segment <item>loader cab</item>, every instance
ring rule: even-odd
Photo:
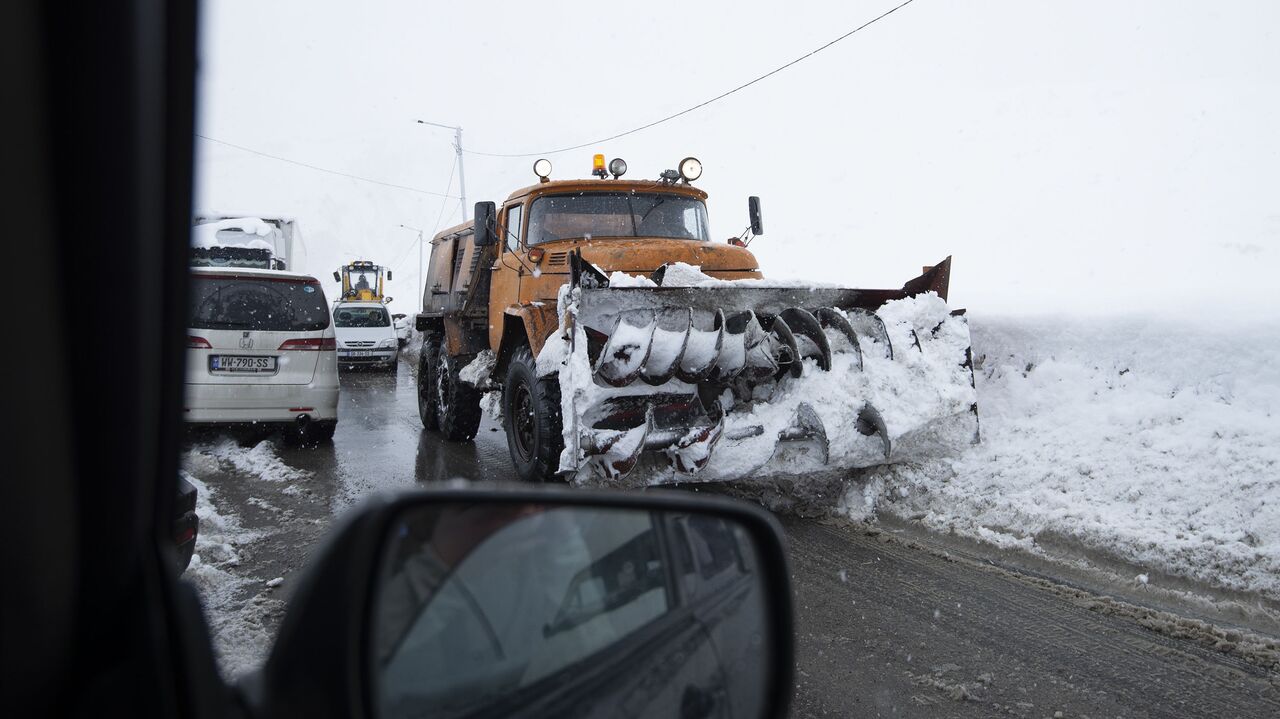
[[[341,283],[340,298],[345,301],[354,302],[389,302],[390,298],[385,296],[385,282],[392,278],[392,272],[388,268],[377,265],[370,261],[353,261],[334,272],[334,280]]]

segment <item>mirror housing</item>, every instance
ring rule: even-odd
[[[607,551],[578,571],[551,622],[537,624],[536,637],[575,639],[564,635],[580,624],[586,637],[626,619],[663,594],[636,579],[676,582],[669,597],[695,597],[707,607],[681,605],[686,614],[653,620],[571,667],[567,689],[563,683],[534,680],[502,699],[527,703],[522,708],[555,716],[565,701],[580,702],[584,696],[600,710],[622,700],[666,708],[673,700],[677,710],[691,702],[714,713],[732,690],[758,697],[758,717],[786,717],[794,684],[793,602],[782,531],[774,517],[751,503],[683,492],[607,492],[567,488],[530,488],[522,485],[460,486],[375,496],[342,519],[301,577],[289,601],[277,637],[261,672],[242,679],[237,687],[251,715],[380,716],[379,632],[386,630],[373,619],[378,608],[387,606],[384,580],[390,567],[404,566],[406,542],[420,535],[405,521],[424,512],[441,515],[448,507],[457,507],[447,535],[460,541],[449,543],[456,557],[458,546],[473,547],[503,525],[494,518],[544,516],[521,508],[535,506],[651,517],[693,513],[732,527],[751,548],[749,561],[717,565],[734,575],[741,566],[753,572],[765,612],[756,631],[730,623],[720,633],[740,655],[759,661],[762,680],[723,683],[732,679],[718,657],[725,648],[714,644],[706,618],[743,604],[741,588],[725,593],[727,585],[689,588],[688,580],[701,581],[696,571],[682,585],[664,565],[653,563],[673,554],[666,542],[681,535],[672,531],[657,543],[657,560],[615,561],[635,558],[627,552]],[[715,543],[699,542],[692,551],[699,568],[703,557],[716,555]],[[596,602],[596,615],[582,613],[580,599]],[[429,593],[427,607],[412,615],[421,618],[443,592]],[[585,625],[604,612],[623,612],[603,619],[604,625]],[[687,637],[681,633],[686,621],[701,627]],[[548,588],[536,572],[532,587]],[[443,524],[431,524],[433,543]],[[696,527],[684,529],[688,536],[703,536]],[[434,557],[451,556],[442,548]]]
[[[387,271],[386,278],[389,281],[391,281],[393,277],[392,276],[392,270],[388,269]]]
[[[333,273],[333,277],[335,282],[341,282],[341,275],[339,271],[334,271]]]
[[[476,202],[474,209],[474,243],[476,247],[487,247],[496,244],[497,237],[496,228],[496,204],[492,201]]]
[[[750,226],[752,234],[757,236],[763,234],[763,229],[760,198],[757,196],[749,196],[749,214]]]

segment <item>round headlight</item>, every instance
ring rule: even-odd
[[[615,179],[625,174],[627,170],[627,163],[621,158],[615,158],[610,161],[608,168],[610,173],[615,177]]]
[[[540,159],[535,162],[533,167],[535,174],[544,180],[548,179],[552,169],[552,165],[550,161],[546,159]]]
[[[679,172],[682,178],[687,182],[692,182],[700,177],[702,170],[702,166],[699,160],[693,157],[687,157],[680,162],[679,166]]]

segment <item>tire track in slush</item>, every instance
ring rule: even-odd
[[[854,529],[787,520],[797,603],[799,684],[796,701],[797,715],[848,714],[927,716],[981,716],[999,713],[1020,716],[1154,716],[1280,716],[1276,672],[1194,642],[1156,632],[1128,618],[1099,612],[1046,587],[999,570],[987,570],[967,561],[952,561],[882,536],[874,538]],[[831,635],[830,628],[843,626],[845,636]]]

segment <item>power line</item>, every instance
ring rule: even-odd
[[[421,231],[420,236],[411,243],[401,252],[399,257],[392,267],[393,270],[398,270],[407,256],[408,251],[412,248],[414,244],[422,239]],[[437,229],[438,229],[445,209],[449,203],[442,202],[435,225],[428,236],[434,237]],[[456,157],[452,164],[449,178],[447,182],[445,191],[446,195],[450,191],[453,179],[458,166],[458,161]]]
[[[506,158],[519,158],[552,155],[598,145],[654,127],[687,114],[725,98],[801,62],[834,45],[914,2],[914,0],[906,0],[900,4],[823,45],[791,61],[734,88],[700,103],[641,126],[597,140],[563,148],[539,152],[519,153],[493,153],[470,150],[464,150],[469,154],[482,156]]]
[[[206,136],[197,133],[195,136],[204,140],[234,148],[245,152],[321,172],[369,183],[417,193],[451,199],[458,199],[458,197],[360,176],[336,170],[326,168],[264,152],[247,147]]]

